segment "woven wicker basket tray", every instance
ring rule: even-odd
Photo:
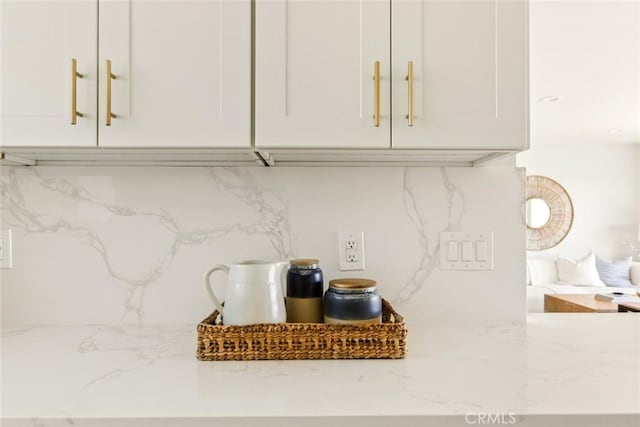
[[[383,300],[382,324],[360,325],[346,325],[299,323],[263,324],[244,326],[221,325],[215,323],[219,313],[215,311],[197,326],[197,356],[199,360],[211,361],[218,360],[280,360],[303,359],[346,359],[403,358],[406,353],[406,339],[407,331],[403,317],[396,312],[387,301]]]

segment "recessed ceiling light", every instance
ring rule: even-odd
[[[617,128],[611,128],[613,129],[609,129],[608,133],[613,134],[621,133],[624,130]]]
[[[562,96],[546,96],[539,98],[539,102],[552,103],[561,101],[565,98]]]

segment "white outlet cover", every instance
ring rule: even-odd
[[[0,269],[12,269],[12,234],[10,229],[2,229],[0,232]]]
[[[365,270],[365,257],[364,232],[338,232],[338,247],[339,267],[340,271],[357,271]],[[348,242],[353,242],[356,246],[352,249],[347,249]],[[353,257],[355,254],[355,261],[349,261],[348,259]]]

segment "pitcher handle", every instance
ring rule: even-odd
[[[212,274],[217,271],[224,271],[229,275],[229,267],[222,264],[220,264],[215,266],[206,273],[205,278],[205,286],[210,298],[213,302],[217,309],[220,314],[223,314],[223,307],[219,300],[216,296],[213,290],[211,281],[210,280]]]

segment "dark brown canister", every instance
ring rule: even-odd
[[[287,276],[287,291],[286,300],[287,322],[292,323],[323,323],[323,275],[317,259],[298,259],[290,261],[290,266]]]
[[[382,301],[376,290],[376,281],[368,279],[362,279],[351,278],[347,279],[337,279],[329,281],[329,288],[325,294],[324,309],[324,323],[357,325],[355,324],[381,323],[382,313]]]

